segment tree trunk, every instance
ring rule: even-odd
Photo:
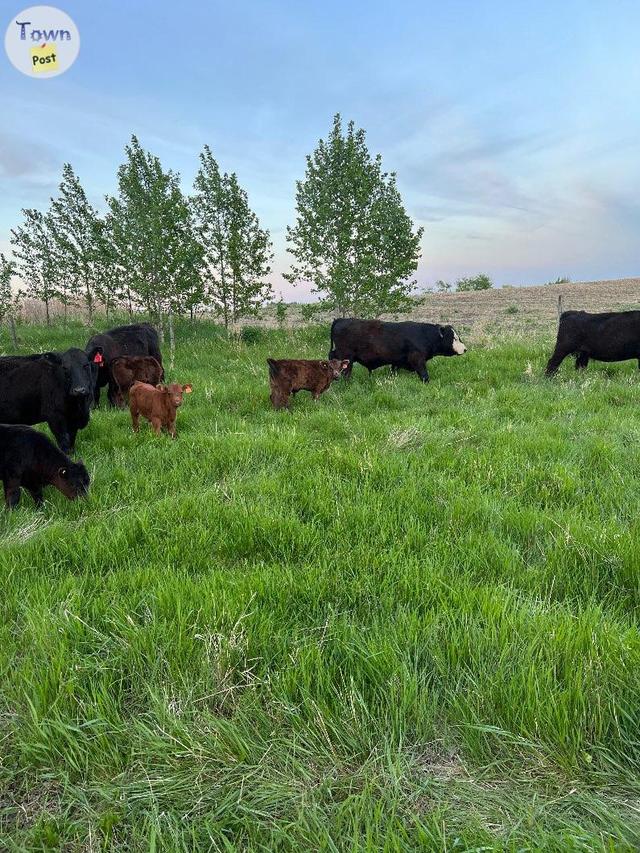
[[[86,298],[88,310],[88,315],[89,325],[92,325],[93,317],[93,312],[92,297],[90,291],[89,283],[86,281]]]
[[[50,319],[49,304],[49,300],[50,299],[46,298],[44,300],[45,304],[46,320],[46,325],[50,327]]]
[[[11,313],[8,318],[8,322],[9,326],[14,349],[17,349],[18,344],[17,337],[15,319]]]
[[[168,313],[168,328],[169,332],[170,354],[170,368],[173,369],[175,360],[175,347],[174,324],[173,311],[170,309]]]

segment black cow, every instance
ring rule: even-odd
[[[560,316],[556,345],[546,368],[546,375],[551,376],[555,374],[563,360],[570,355],[575,357],[575,370],[586,368],[590,359],[609,362],[638,359],[640,368],[640,311],[611,312],[607,313],[590,313],[583,311],[565,311]]]
[[[331,344],[330,359],[350,360],[344,375],[347,379],[350,375],[353,362],[358,362],[371,371],[384,365],[415,371],[424,383],[429,381],[426,362],[436,355],[450,356],[463,354],[466,350],[453,327],[421,322],[387,322],[376,320],[346,319],[335,319],[331,328]]]
[[[86,351],[91,352],[96,347],[101,347],[104,359],[99,366],[97,381],[94,390],[94,402],[97,406],[99,402],[101,387],[108,385],[108,401],[112,406],[117,404],[118,388],[111,371],[111,361],[120,356],[151,356],[155,358],[162,368],[162,357],[160,352],[158,335],[154,327],[146,323],[141,323],[118,327],[92,336],[86,345]],[[164,379],[164,370],[161,378]]]
[[[0,422],[8,424],[33,424],[46,422],[63,452],[68,453],[73,451],[77,432],[89,423],[91,399],[97,376],[98,367],[94,359],[101,357],[101,347],[95,347],[88,352],[75,348],[62,352],[51,352],[26,356],[10,356],[0,357]]]
[[[31,495],[37,506],[41,505],[43,501],[42,491],[45,486],[52,485],[70,499],[86,495],[89,487],[90,477],[82,461],[74,462],[53,444],[48,437],[28,426],[0,424],[0,479],[3,483],[6,506],[11,509],[19,504],[21,488],[25,488]]]

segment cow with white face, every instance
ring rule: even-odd
[[[452,326],[417,322],[386,322],[377,320],[337,319],[332,323],[330,359],[347,359],[350,365],[344,374],[345,378],[349,376],[354,362],[358,362],[371,371],[384,365],[415,371],[424,383],[430,379],[425,364],[435,356],[451,356],[464,354],[468,350]]]

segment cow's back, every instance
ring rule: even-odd
[[[65,396],[64,378],[62,370],[45,358],[35,356],[14,356],[0,357],[0,422],[11,424],[33,424],[46,420],[55,409],[64,410]]]
[[[104,358],[107,365],[115,358],[122,356],[153,356],[162,364],[157,331],[150,324],[142,323],[117,327],[95,335],[87,342],[86,351],[96,346],[102,346]]]
[[[334,321],[332,328],[333,358],[352,358],[369,362],[383,363],[401,360],[413,351],[422,351],[426,349],[424,338],[427,324],[412,322],[391,322],[376,320],[341,319]]]
[[[640,357],[640,311],[591,313],[584,311],[566,311],[560,316],[557,347],[572,353],[580,352],[596,360],[611,361],[623,360]]]

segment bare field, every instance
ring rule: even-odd
[[[640,278],[624,279],[526,287],[505,287],[476,293],[425,294],[417,299],[415,308],[405,318],[453,324],[470,339],[477,341],[499,332],[516,335],[525,334],[530,335],[554,332],[558,314],[558,297],[562,296],[562,310],[585,310],[594,312],[640,308]],[[296,326],[303,322],[300,313],[301,305],[295,304],[290,306],[287,325]],[[270,306],[265,312],[261,322],[270,326],[275,324],[275,309]],[[388,315],[385,319],[395,319]]]
[[[640,277],[623,279],[523,287],[510,286],[481,292],[440,294],[428,293],[417,297],[414,310],[403,316],[407,319],[412,319],[452,324],[471,341],[479,342],[492,337],[497,333],[517,336],[552,335],[555,331],[558,313],[558,300],[561,295],[563,310],[607,311],[640,308]],[[45,323],[44,305],[34,300],[26,300],[21,316],[26,322]],[[267,306],[258,317],[245,320],[242,325],[258,325],[271,328],[277,326],[274,304]],[[300,303],[289,303],[285,326],[291,328],[306,325]],[[68,307],[68,317],[74,319],[85,319],[85,311],[80,306]],[[63,306],[53,305],[52,316],[59,318],[63,316]],[[326,314],[316,318],[325,321],[330,320],[332,315]],[[399,319],[386,314],[384,319]]]

